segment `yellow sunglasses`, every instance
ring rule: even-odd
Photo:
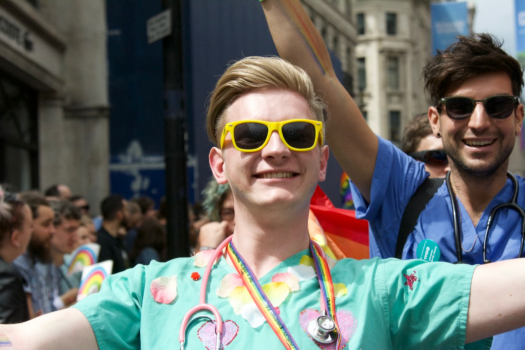
[[[322,134],[323,123],[320,121],[305,119],[292,119],[280,122],[270,122],[258,120],[245,120],[229,123],[224,127],[221,137],[220,147],[223,148],[226,136],[230,132],[233,144],[236,149],[242,152],[256,152],[264,148],[269,141],[273,131],[278,131],[282,141],[290,150],[297,151],[308,151],[314,148],[320,134],[320,145],[324,144]]]

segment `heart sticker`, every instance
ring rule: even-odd
[[[340,331],[342,339],[341,338],[342,349],[347,345],[350,339],[356,331],[357,327],[357,321],[351,312],[346,310],[341,310],[336,313]],[[311,321],[317,319],[321,315],[318,310],[312,309],[306,309],[300,313],[299,321],[302,328],[320,349],[329,350],[336,350],[336,343],[327,344],[323,344],[316,341],[309,335],[308,330],[308,326]]]
[[[203,343],[207,350],[214,350],[216,345],[216,334],[215,330],[216,326],[216,322],[208,321],[201,326],[197,332],[198,337]],[[230,344],[234,339],[238,333],[239,327],[235,322],[231,320],[223,321],[223,327],[221,335],[221,349]]]

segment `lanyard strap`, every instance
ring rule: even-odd
[[[253,300],[272,329],[286,349],[299,349],[294,339],[268,298],[248,265],[241,256],[234,246],[233,242],[230,242],[227,247],[227,253]],[[330,270],[325,258],[317,249],[321,249],[310,241],[310,246],[315,264],[315,268],[321,289],[321,298],[322,308],[335,321],[337,329],[339,329],[336,317],[335,306],[335,295]],[[336,349],[339,349],[339,340]]]

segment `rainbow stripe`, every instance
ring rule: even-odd
[[[81,271],[83,267],[92,265],[96,263],[97,257],[98,254],[92,249],[88,246],[81,246],[77,251],[73,257],[71,261],[70,265],[68,269],[68,275],[76,271]]]
[[[352,195],[349,182],[349,178],[347,174],[343,172],[341,177],[340,188],[340,194],[342,198],[342,205],[343,209],[355,209]]]
[[[12,347],[12,344],[6,334],[0,334],[0,347]]]
[[[330,269],[326,260],[320,252],[321,249],[317,246],[310,240],[310,248],[315,265],[321,290],[322,297],[321,299],[325,305],[324,306],[327,313],[334,321],[336,325],[337,330],[339,330],[339,326],[336,315],[335,292],[334,293],[333,283],[330,271]],[[335,349],[339,349],[338,345]]]
[[[283,345],[288,349],[299,349],[291,334],[267,297],[258,281],[249,267],[242,258],[234,246],[232,242],[230,242],[227,247],[227,252],[235,268],[242,279],[249,293],[259,309],[274,332],[278,337]]]
[[[302,6],[300,2],[296,0],[287,0],[282,2],[284,5],[284,12],[288,14],[289,18],[294,22],[296,27],[305,41],[314,59],[318,65],[324,76],[331,65],[328,54],[324,49],[324,42],[320,39],[316,40],[316,35],[315,37],[316,29],[312,25],[310,29],[307,23],[311,20],[305,15],[304,16],[301,6]]]
[[[88,275],[83,278],[81,284],[79,288],[79,295],[83,295],[86,296],[96,291],[97,293],[100,289],[101,285],[104,280],[108,275],[107,270],[102,266],[98,266],[91,270]]]

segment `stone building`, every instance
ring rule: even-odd
[[[355,99],[368,123],[375,133],[399,145],[402,130],[407,120],[420,113],[426,112],[430,103],[424,92],[421,71],[431,56],[431,33],[430,0],[354,0],[358,43],[356,49],[357,79],[357,91]]]
[[[0,183],[10,183],[16,190],[43,189],[53,184],[62,183],[69,185],[73,192],[85,195],[93,205],[109,192],[108,165],[108,114],[109,110],[107,86],[106,51],[106,21],[104,0],[1,0],[0,5]]]

